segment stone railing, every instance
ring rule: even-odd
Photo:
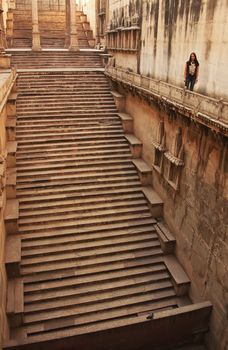
[[[115,81],[121,82],[132,88],[137,88],[142,93],[164,103],[170,104],[173,108],[178,110],[185,115],[189,116],[202,123],[209,126],[211,125],[214,129],[222,131],[222,133],[228,134],[228,103],[220,99],[220,100],[196,93],[170,84],[163,81],[150,78],[119,68],[111,66],[106,66],[105,74]]]
[[[2,72],[0,75],[0,113],[1,113],[3,108],[5,105],[9,95],[11,92],[13,86],[14,86],[17,76],[16,70],[12,70],[8,72]]]

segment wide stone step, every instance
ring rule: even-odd
[[[96,132],[96,134],[92,134],[88,132],[87,134],[82,132],[80,133],[66,133],[55,135],[54,134],[52,138],[44,138],[46,137],[41,138],[25,140],[22,138],[18,140],[19,147],[23,147],[26,145],[34,145],[34,141],[37,148],[39,148],[41,143],[46,145],[55,142],[59,140],[62,143],[71,141],[72,142],[76,143],[85,141],[86,142],[93,140],[95,141],[98,140],[107,140],[114,139],[112,140],[119,139],[123,135],[123,131],[121,130],[119,131],[112,131],[114,132],[109,131],[108,133],[104,131]]]
[[[49,164],[57,161],[58,160],[65,161],[70,159],[74,160],[76,156],[79,157],[83,155],[84,153],[85,157],[89,157],[92,158],[95,156],[101,157],[107,155],[111,157],[116,155],[117,154],[126,155],[130,158],[131,158],[131,154],[128,147],[126,145],[126,147],[115,149],[106,149],[108,150],[101,149],[87,150],[83,152],[84,151],[79,151],[76,149],[72,149],[70,154],[70,149],[65,151],[61,151],[49,154],[47,153],[37,153],[34,155],[30,154],[30,156],[28,155],[23,156],[25,157],[20,157],[18,154],[16,162],[17,166],[25,165],[44,164],[48,163]]]
[[[68,130],[71,128],[75,129],[76,128],[85,129],[91,127],[101,127],[106,126],[106,127],[110,126],[112,127],[117,126],[121,126],[121,122],[119,118],[116,114],[105,116],[107,117],[99,115],[95,117],[92,115],[90,118],[85,116],[75,117],[62,118],[61,116],[49,117],[49,118],[44,116],[39,119],[32,120],[32,118],[23,120],[22,118],[18,118],[16,125],[18,132],[24,132],[28,129],[32,132],[36,132],[49,130],[51,131],[56,129],[59,130],[60,128]]]
[[[58,99],[58,95],[61,98],[67,97],[67,99],[70,97],[82,97],[87,98],[87,96],[91,97],[92,96],[94,97],[102,95],[102,96],[106,96],[106,95],[110,96],[110,91],[105,87],[98,87],[94,88],[89,86],[86,88],[80,89],[75,87],[74,89],[64,89],[59,86],[59,88],[51,89],[46,90],[41,88],[37,89],[36,88],[30,89],[25,88],[22,90],[18,90],[18,99],[27,98],[30,100],[32,99],[36,99],[51,98]]]
[[[162,291],[154,292],[145,288],[145,292],[143,293],[138,290],[134,291],[134,290],[128,288],[125,292],[120,290],[116,293],[118,297],[107,296],[106,298],[101,291],[100,295],[104,299],[99,301],[94,300],[92,304],[92,300],[88,298],[88,302],[86,302],[86,297],[85,299],[81,298],[75,306],[71,304],[71,305],[65,307],[60,305],[59,309],[51,311],[47,310],[45,311],[41,311],[38,313],[34,312],[29,314],[25,313],[24,318],[24,324],[39,322],[43,320],[53,320],[65,317],[73,316],[78,315],[84,315],[88,313],[111,309],[124,307],[125,306],[146,303],[150,304],[154,301],[160,301],[164,299],[170,298],[170,304],[173,305],[173,298],[175,298],[175,293],[172,288]],[[133,294],[132,296],[130,292],[132,290]],[[55,307],[58,308],[58,303]],[[78,303],[81,301],[81,304]]]
[[[116,172],[116,173],[112,172],[111,174],[108,173],[107,175],[103,174],[99,175],[94,172],[94,175],[86,174],[85,176],[81,175],[77,176],[77,175],[73,176],[73,175],[69,176],[63,175],[62,177],[58,177],[56,180],[52,179],[44,181],[30,182],[29,179],[25,180],[19,184],[17,182],[17,192],[20,196],[20,191],[24,190],[33,189],[35,194],[35,191],[40,190],[43,188],[52,187],[57,187],[75,184],[92,184],[103,181],[103,183],[107,183],[107,179],[111,182],[112,180],[116,181],[120,181],[129,179],[133,180],[133,177],[136,181],[137,177],[134,171],[128,173],[120,173]]]
[[[52,106],[53,105],[56,103],[60,103],[58,104],[64,103],[64,102],[66,98],[69,99],[68,97],[59,97],[57,96],[53,98],[53,100],[42,101],[42,97],[39,101],[33,100],[33,97],[29,102],[28,96],[27,98],[26,105],[35,107],[37,105],[44,105],[42,106],[48,105]],[[94,100],[102,102],[105,98],[106,102],[112,102],[112,98],[108,97],[110,96],[104,97],[103,95],[99,95],[93,94]],[[82,99],[83,101],[83,98],[75,95],[74,98],[72,95],[72,99],[71,103],[69,100],[69,104],[78,102]],[[88,96],[85,99],[84,97],[84,101],[88,100],[90,104],[93,103],[93,98],[92,98]],[[18,99],[17,102],[17,109],[20,109],[21,107],[21,102],[18,102]],[[40,125],[42,125],[41,123],[40,121]]]
[[[117,235],[121,235],[120,231],[123,232],[128,232],[128,230],[132,229],[132,232],[134,232],[142,229],[143,233],[145,229],[150,231],[154,231],[154,227],[153,225],[157,222],[151,217],[147,218],[141,217],[137,218],[132,218],[125,222],[114,221],[110,223],[104,223],[98,227],[99,226],[95,226],[81,227],[79,232],[75,236],[75,228],[64,228],[60,231],[56,230],[50,230],[42,233],[38,232],[27,234],[21,234],[21,239],[27,242],[37,241],[42,240],[44,246],[45,241],[48,244],[54,240],[58,242],[64,242],[67,240],[71,240],[78,236],[77,235],[83,239],[83,237],[88,237],[93,234],[96,235],[100,234],[103,238],[110,232]]]
[[[40,333],[43,339],[44,335],[41,333],[45,331],[45,337],[48,339],[56,339],[56,337],[63,337],[67,329],[67,334],[69,334],[69,331],[75,334],[84,334],[85,330],[85,325],[88,332],[98,332],[106,329],[115,328],[117,318],[119,326],[122,318],[129,325],[130,325],[132,321],[133,326],[135,322],[135,315],[142,314],[151,313],[152,310],[171,309],[177,307],[178,302],[176,298],[172,297],[167,300],[149,302],[131,305],[126,307],[122,306],[117,309],[111,309],[111,312],[104,311],[100,311],[96,314],[80,315],[76,317],[67,318],[67,319],[64,318],[54,322],[45,321],[44,323],[26,326],[26,331],[32,341],[35,342],[41,339]]]
[[[92,231],[96,225],[98,230],[100,228],[102,229],[104,225],[108,225],[112,223],[135,220],[138,216],[142,219],[147,219],[151,217],[151,214],[144,209],[142,212],[137,214],[133,212],[127,212],[117,216],[110,214],[106,216],[102,217],[98,217],[90,218],[86,217],[79,220],[70,219],[67,221],[59,222],[55,222],[48,224],[43,223],[35,226],[31,225],[24,225],[19,227],[19,231],[24,234],[30,234],[37,233],[41,235],[45,234],[46,232],[50,234],[54,231],[54,232],[72,228],[75,230],[80,230],[84,227],[91,227]]]
[[[69,110],[70,112],[79,113],[85,111],[89,111],[93,112],[105,110],[113,110],[114,112],[118,112],[116,111],[114,102],[112,103],[108,102],[107,104],[98,104],[90,103],[88,100],[88,104],[81,104],[77,103],[71,104],[65,106],[59,105],[53,106],[49,105],[45,106],[41,106],[38,108],[32,108],[32,106],[30,106],[26,108],[22,108],[20,107],[17,112],[18,112],[18,115],[27,114],[39,113],[40,114],[50,114],[50,112],[55,113],[60,113],[63,111],[67,111]]]
[[[101,112],[92,113],[94,112],[87,113],[89,112],[83,112],[76,116],[74,112],[72,116],[70,112],[64,113],[62,112],[58,115],[57,115],[53,113],[46,115],[35,114],[31,115],[27,115],[17,116],[17,122],[21,123],[21,121],[25,123],[28,122],[36,123],[38,120],[38,122],[43,121],[45,122],[45,120],[50,121],[50,119],[58,119],[64,121],[65,119],[74,118],[80,120],[85,119],[85,121],[88,117],[92,118],[95,117],[99,118],[100,117],[105,118],[103,117],[111,118],[111,119],[115,116],[116,118],[116,110],[115,112],[111,111],[111,112],[104,110]]]
[[[51,306],[54,304],[55,300],[57,301],[61,299],[66,300],[66,302],[70,302],[69,297],[73,297],[85,295],[93,295],[101,290],[104,291],[109,292],[118,290],[118,288],[122,289],[127,286],[132,287],[138,286],[137,287],[143,286],[143,282],[148,286],[150,285],[151,290],[162,290],[173,287],[171,283],[168,279],[168,274],[165,272],[158,274],[148,273],[144,275],[125,276],[125,277],[117,280],[115,279],[107,281],[93,282],[95,283],[86,286],[80,285],[76,285],[73,287],[64,286],[66,287],[57,291],[53,290],[44,292],[28,294],[25,298],[26,312],[35,311],[43,308],[45,304],[50,301]],[[72,301],[75,299],[71,299]]]
[[[19,78],[18,79],[18,87],[26,87],[26,83],[32,85],[44,83],[50,84],[61,83],[67,83],[75,85],[80,83],[84,85],[87,84],[85,83],[90,84],[90,83],[94,84],[95,82],[99,84],[101,83],[105,84],[109,86],[103,72],[92,72],[89,74],[78,72],[71,71],[69,72],[56,72],[51,75],[48,71],[44,73],[46,74],[41,74],[44,72],[40,72],[36,74],[35,72],[31,72],[30,74],[26,75],[26,73],[21,73]],[[71,74],[66,74],[69,73]]]
[[[57,99],[59,94],[59,96],[79,96],[85,97],[90,96],[95,96],[99,94],[106,94],[110,95],[110,94],[106,86],[98,86],[94,87],[90,85],[79,88],[79,86],[69,86],[65,88],[61,85],[59,85],[55,87],[51,86],[46,90],[47,89],[41,87],[39,88],[34,87],[28,88],[27,87],[22,90],[18,89],[19,98],[23,97],[34,98],[35,95],[37,98],[53,96]]]
[[[129,146],[126,144],[118,144],[114,145],[109,145],[111,146],[105,145],[98,145],[93,147],[87,146],[83,147],[83,146],[79,147],[76,145],[72,145],[72,147],[63,147],[62,149],[54,147],[48,151],[44,151],[37,149],[33,149],[29,152],[26,152],[26,149],[21,148],[17,149],[17,164],[27,164],[46,161],[51,161],[57,158],[63,158],[66,156],[68,157],[66,158],[73,157],[76,155],[81,156],[79,155],[85,154],[85,156],[91,155],[92,158],[94,154],[95,155],[115,154],[117,153],[122,154],[128,153],[130,156],[129,150]]]
[[[42,225],[42,224],[46,225],[47,223],[53,225],[54,223],[58,224],[72,219],[79,220],[86,218],[93,218],[104,217],[114,215],[118,216],[127,213],[136,213],[137,216],[140,213],[145,213],[149,210],[147,205],[145,201],[143,201],[136,206],[130,205],[126,208],[127,207],[119,207],[118,209],[114,208],[95,208],[91,210],[87,209],[87,210],[76,211],[78,210],[67,212],[59,213],[59,215],[51,214],[47,217],[43,217],[38,216],[31,218],[22,218],[24,219],[19,218],[18,222],[19,226],[19,229],[23,229],[27,227],[31,228],[31,224],[35,223],[38,230]]]
[[[32,99],[29,102],[28,98],[24,103],[24,98],[20,100],[18,98],[17,101],[17,108],[22,109],[25,107],[35,107],[45,106],[60,105],[64,103],[64,104],[69,105],[73,103],[80,102],[84,105],[87,101],[90,104],[94,103],[96,104],[100,103],[103,104],[107,104],[111,102],[113,102],[113,100],[111,96],[105,96],[101,95],[100,97],[94,97],[94,94],[92,98],[91,96],[88,101],[88,97],[84,98],[77,96],[72,97],[67,99],[67,101],[66,102],[65,98],[61,98],[57,96],[56,97],[52,99],[48,99],[42,98],[40,100],[36,100]]]
[[[26,157],[26,154],[29,158],[31,154],[32,155],[37,156],[44,154],[43,155],[51,154],[57,152],[69,150],[69,153],[78,149],[80,151],[87,150],[100,150],[111,149],[116,147],[118,149],[122,147],[127,147],[129,150],[129,146],[126,140],[121,137],[118,139],[113,140],[111,139],[109,143],[105,140],[98,140],[94,141],[82,142],[78,141],[72,144],[72,142],[59,142],[48,144],[41,144],[37,145],[37,143],[33,148],[33,145],[24,145],[22,146],[18,145],[17,150],[17,159]]]
[[[81,265],[80,269],[78,269],[73,265],[68,268],[64,267],[57,270],[52,270],[45,272],[41,271],[35,274],[31,273],[23,276],[23,280],[25,285],[32,286],[36,285],[35,289],[36,288],[41,285],[44,286],[48,283],[54,283],[57,281],[63,281],[67,278],[68,279],[74,278],[76,276],[79,278],[89,278],[96,279],[101,277],[99,276],[107,275],[113,272],[121,272],[126,269],[130,269],[148,266],[156,268],[162,264],[164,267],[163,261],[163,257],[160,255],[151,256],[148,252],[143,251],[137,254],[137,258],[133,255],[121,254],[120,259],[121,260],[115,259],[114,255],[110,261],[103,258],[103,264],[98,264],[94,261],[90,260],[87,265]],[[74,272],[77,271],[77,274]]]
[[[57,194],[61,192],[60,188],[64,186],[66,187],[65,193],[68,193],[68,187],[71,185],[81,185],[83,184],[89,186],[96,186],[97,183],[103,182],[104,186],[110,185],[113,189],[117,183],[118,185],[122,182],[131,181],[137,181],[138,179],[136,175],[132,174],[132,175],[111,176],[104,180],[103,176],[94,176],[94,178],[79,179],[65,179],[53,181],[50,181],[46,184],[34,183],[33,182],[34,186],[22,186],[17,192],[18,197],[22,198],[30,193],[30,194],[36,196],[38,192],[40,195],[45,193],[46,194],[50,193],[51,194]],[[27,182],[29,184],[29,178]]]
[[[105,268],[106,263],[109,267],[111,263],[125,261],[131,259],[137,259],[149,257],[157,263],[163,261],[162,255],[162,251],[160,248],[146,247],[143,245],[133,244],[127,247],[125,246],[121,252],[120,247],[118,246],[107,249],[105,253],[101,251],[96,257],[92,251],[90,255],[85,257],[82,252],[80,255],[72,257],[72,253],[67,259],[67,255],[63,256],[61,260],[58,261],[57,256],[55,258],[53,262],[43,262],[39,264],[32,264],[22,267],[21,265],[21,275],[33,275],[41,273],[42,275],[45,274],[47,279],[51,279],[46,275],[54,271],[55,273],[60,272],[57,270],[80,269],[83,273],[83,269],[89,267],[91,269],[92,266],[96,266],[98,272],[99,270],[98,266],[102,264],[102,272]]]
[[[112,192],[108,192],[103,191],[104,193],[99,192],[99,196],[92,196],[86,196],[88,197],[83,196],[74,198],[74,196],[70,196],[70,198],[65,198],[58,200],[54,202],[38,203],[34,204],[30,203],[28,204],[20,203],[20,217],[27,217],[35,215],[39,215],[39,211],[44,214],[49,210],[52,212],[54,211],[53,208],[57,210],[57,207],[60,211],[65,209],[63,207],[71,208],[69,207],[77,208],[77,206],[89,205],[90,203],[95,206],[95,204],[102,206],[106,206],[112,205],[108,203],[114,203],[123,200],[129,200],[144,199],[143,193],[139,191],[141,190],[136,191],[132,190],[133,191],[126,191],[126,194],[124,191],[119,193]]]
[[[175,295],[173,289],[171,282],[165,281],[154,283],[148,280],[148,278],[139,278],[137,282],[137,278],[134,284],[129,282],[128,286],[123,283],[119,283],[119,288],[114,286],[109,286],[109,288],[103,288],[90,294],[88,293],[76,295],[68,296],[52,300],[42,301],[36,303],[28,304],[30,305],[25,304],[25,319],[27,316],[30,321],[29,315],[33,314],[38,311],[42,316],[45,309],[49,311],[49,312],[53,312],[55,316],[57,309],[63,308],[64,302],[66,308],[71,306],[74,307],[74,306],[79,307],[79,305],[90,305],[98,303],[99,307],[101,303],[110,301],[111,304],[118,300],[120,298],[122,299],[126,296],[130,297],[135,294],[136,301],[139,297],[141,302],[140,294],[145,295],[153,292],[153,297],[151,300],[161,299],[173,296]],[[89,307],[87,310],[89,311]]]
[[[94,147],[100,146],[101,148],[106,146],[107,147],[110,145],[126,145],[127,143],[126,139],[124,137],[120,135],[119,137],[111,138],[106,138],[102,137],[93,139],[84,138],[80,137],[80,139],[74,140],[73,144],[71,140],[54,140],[53,139],[51,143],[40,142],[36,142],[35,144],[30,143],[22,144],[21,143],[17,145],[17,152],[18,154],[22,154],[28,151],[28,153],[34,153],[34,151],[40,152],[50,150],[55,151],[57,147],[58,149],[72,147],[72,148],[79,147],[89,147],[92,145],[96,146]]]
[[[104,154],[100,155],[93,155],[93,157],[92,158],[90,154],[86,156],[80,155],[70,158],[65,158],[59,157],[60,164],[56,164],[56,160],[53,161],[55,162],[46,161],[48,162],[38,162],[40,163],[33,162],[29,164],[23,164],[17,163],[17,169],[23,172],[24,171],[28,172],[26,171],[32,170],[36,167],[36,170],[45,169],[52,169],[65,167],[69,167],[69,168],[73,167],[82,166],[88,161],[87,166],[89,162],[89,164],[93,164],[95,162],[99,160],[103,160],[110,159],[110,154]],[[126,154],[122,153],[121,154],[117,153],[112,155],[112,161],[125,160],[129,160],[131,157],[129,153],[127,152]],[[82,162],[84,163],[79,163]]]
[[[82,88],[85,88],[89,86],[90,90],[94,86],[94,90],[98,88],[107,88],[107,90],[109,86],[107,82],[103,81],[99,81],[98,83],[95,79],[95,81],[86,81],[82,78],[84,81],[80,83],[80,79],[77,81],[72,81],[72,82],[67,80],[63,83],[67,84],[66,88],[64,85],[64,89],[69,90],[69,89],[80,88],[80,84]],[[19,84],[19,91],[21,91],[28,90],[28,88],[39,90],[39,88],[43,90],[44,88],[44,84],[49,88],[54,89],[52,90],[59,88],[61,83],[63,84],[59,78],[59,81],[55,81],[51,82],[50,80],[46,81],[38,81],[22,83]]]
[[[48,137],[49,139],[53,137],[56,138],[56,136],[63,137],[66,135],[83,135],[88,133],[92,133],[96,135],[100,133],[106,132],[109,134],[118,132],[123,133],[123,130],[120,124],[112,125],[111,123],[109,124],[110,125],[101,123],[98,125],[87,126],[81,127],[80,126],[74,127],[63,127],[65,126],[53,128],[48,128],[40,130],[33,130],[31,136],[31,130],[29,129],[25,131],[18,131],[18,129],[16,133],[17,139],[17,141],[23,140],[34,140],[34,136],[35,134],[38,141],[42,138],[44,137],[44,138]]]
[[[19,61],[12,60],[11,62],[11,66],[17,66],[18,69],[37,69],[58,68],[102,68],[103,70],[103,66],[99,61],[95,62],[93,61],[95,60],[80,62],[70,61],[66,62],[68,61],[64,60],[54,63],[52,63],[51,60],[47,60],[43,61],[37,60],[37,62],[31,61],[25,62],[22,64],[19,59]]]
[[[115,169],[116,171],[125,169],[132,170],[136,170],[132,162],[123,159],[116,162],[116,163],[112,161],[108,161],[107,168],[103,162],[89,163],[91,164],[85,163],[81,163],[81,168],[77,167],[77,174],[83,174],[88,175],[89,172],[97,172],[102,174],[103,171],[112,171]],[[31,172],[27,173],[23,172],[19,172],[17,175],[17,182],[20,183],[27,182],[29,176],[29,181],[34,182],[40,182],[49,180],[54,179],[59,175],[69,174],[70,175],[75,174],[75,166],[66,168],[64,166],[61,170],[61,164],[59,164],[58,174],[57,176],[55,171],[45,171],[45,173],[41,171],[38,172],[34,170],[36,172]],[[113,163],[115,165],[113,168]]]
[[[23,266],[31,264],[31,262],[34,264],[47,262],[57,260],[57,258],[60,260],[64,259],[64,253],[66,258],[75,257],[76,253],[84,251],[89,252],[94,249],[97,249],[98,254],[100,252],[104,253],[109,252],[109,248],[111,248],[117,245],[122,249],[125,249],[128,245],[130,236],[122,237],[112,237],[112,239],[106,239],[93,241],[70,243],[65,247],[58,246],[55,251],[55,246],[49,247],[42,247],[32,250],[33,254],[29,254],[23,251],[22,254],[22,264]],[[132,236],[132,240],[131,243],[138,247],[138,245],[143,246],[147,241],[150,245],[147,247],[160,247],[160,244],[158,238],[153,239],[152,233],[149,233],[136,236]]]
[[[135,237],[147,234],[149,234],[152,240],[158,238],[157,234],[154,228],[154,225],[150,223],[143,226],[138,223],[138,226],[134,226],[132,222],[130,227],[116,228],[115,227],[109,231],[93,232],[78,232],[76,236],[72,234],[61,236],[55,236],[36,238],[23,238],[21,242],[22,251],[22,255],[32,255],[37,249],[46,248],[52,249],[54,247],[58,250],[69,246],[73,243],[84,243],[100,241],[106,240],[110,239],[110,240],[119,238],[121,239],[124,237]]]
[[[20,178],[31,175],[36,176],[56,173],[52,171],[57,169],[65,173],[66,169],[74,168],[75,172],[85,171],[85,166],[89,170],[93,171],[96,165],[99,169],[99,165],[105,169],[104,160],[109,165],[113,164],[113,168],[117,164],[130,162],[129,155],[118,155],[114,157],[110,160],[108,156],[99,157],[95,158],[88,157],[88,161],[84,158],[78,159],[74,161],[70,160],[61,163],[47,164],[40,166],[30,166],[32,167],[27,166],[23,167],[24,166],[18,167],[21,170],[18,174],[18,178]],[[79,169],[83,167],[84,169]]]
[[[115,290],[119,288],[123,288],[124,286],[137,284],[148,283],[148,282],[153,283],[153,290],[162,289],[172,286],[169,280],[168,281],[169,276],[167,272],[163,271],[159,273],[151,272],[147,268],[143,269],[136,269],[132,271],[128,270],[128,274],[123,274],[118,278],[113,277],[108,279],[101,280],[91,280],[86,283],[82,283],[83,279],[74,282],[69,285],[69,281],[67,281],[67,285],[61,288],[56,288],[45,290],[37,290],[32,292],[25,290],[25,304],[29,305],[50,300],[54,301],[55,300],[71,296],[86,294],[88,295],[101,290]]]
[[[95,286],[100,283],[106,283],[114,281],[120,281],[126,278],[131,278],[152,275],[152,280],[156,280],[156,275],[158,280],[165,280],[168,276],[167,268],[163,262],[152,264],[143,264],[139,260],[138,262],[139,264],[135,266],[131,266],[123,268],[110,269],[109,271],[101,271],[93,274],[89,273],[85,274],[69,276],[64,276],[58,279],[52,279],[45,281],[40,282],[35,280],[33,284],[30,277],[29,283],[25,282],[24,287],[24,292],[25,300],[33,302],[34,301],[51,297],[54,291],[62,293],[65,290],[77,287],[82,287],[86,286],[91,287]],[[29,277],[25,277],[26,280]]]
[[[48,110],[42,110],[38,111],[34,110],[23,112],[18,111],[18,118],[22,117],[23,119],[28,118],[40,118],[40,116],[66,116],[68,117],[72,115],[76,116],[78,115],[80,116],[85,115],[97,114],[109,113],[109,114],[118,112],[114,106],[109,108],[105,107],[104,108],[100,107],[95,108],[91,106],[87,108],[80,108],[82,109],[76,108],[71,108],[67,111],[63,108],[64,109]]]
[[[150,217],[148,206],[144,204],[139,207],[125,208],[118,209],[118,211],[108,209],[106,210],[99,210],[91,212],[73,213],[59,215],[58,218],[56,215],[52,216],[50,214],[50,220],[43,220],[39,217],[33,220],[29,219],[19,219],[19,231],[24,233],[29,232],[45,231],[49,229],[61,229],[61,227],[67,227],[72,226],[78,227],[88,225],[94,225],[96,222],[98,225],[103,222],[110,222],[115,215],[115,221],[120,220],[119,221],[130,218],[131,219],[135,214],[135,218],[138,216],[146,218]],[[32,225],[33,221],[36,226]]]
[[[45,110],[49,110],[53,109],[56,110],[60,110],[64,108],[64,106],[67,111],[69,108],[76,108],[74,107],[80,108],[89,107],[93,106],[96,107],[98,106],[103,108],[105,107],[109,108],[111,106],[115,106],[114,102],[111,98],[104,100],[103,98],[95,100],[90,101],[89,97],[86,102],[86,100],[81,102],[80,99],[74,100],[67,102],[63,103],[63,101],[53,101],[51,104],[50,101],[44,102],[40,102],[36,103],[36,102],[27,103],[24,105],[17,103],[17,109],[20,113],[24,111],[34,110],[39,111],[45,109]]]
[[[62,131],[64,132],[68,131],[70,132],[74,131],[93,130],[102,130],[102,128],[108,128],[112,129],[117,128],[122,130],[121,127],[122,125],[118,117],[113,116],[112,118],[111,116],[103,119],[98,117],[96,119],[92,118],[61,118],[55,117],[52,123],[49,118],[49,120],[37,121],[29,120],[25,121],[21,120],[21,119],[17,121],[16,127],[17,135],[21,135],[29,133],[34,133],[38,134],[47,133],[52,133],[56,131],[57,133]]]

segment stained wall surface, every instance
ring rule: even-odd
[[[196,52],[200,65],[199,83],[195,85],[195,90],[204,94],[208,94],[213,97],[228,98],[228,90],[227,86],[228,76],[227,62],[228,58],[228,4],[227,0],[144,0],[140,1],[136,0],[109,0],[109,25],[112,21],[121,23],[121,19],[137,12],[141,17],[141,34],[139,46],[141,51],[137,54],[132,54],[131,62],[135,61],[134,66],[134,71],[139,66],[140,68],[138,73],[154,78],[160,79],[179,86],[184,86],[184,66],[189,57],[191,52]],[[128,68],[128,60],[124,60],[124,53],[122,53],[122,60],[119,54],[116,59],[117,65]]]
[[[228,1],[222,0],[143,0],[143,10],[141,52],[141,62],[140,66],[142,74],[157,78],[174,84],[183,85],[183,76],[184,64],[187,60],[191,52],[196,52],[200,65],[200,73],[198,86],[196,87],[199,92],[209,94],[212,96],[228,96],[227,82],[228,76],[227,62],[228,60]]]

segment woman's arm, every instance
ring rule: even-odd
[[[198,81],[199,71],[199,64],[196,69],[196,83]]]

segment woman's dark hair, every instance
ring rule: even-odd
[[[197,57],[195,53],[196,52],[192,52],[189,57],[189,60],[187,62],[188,66],[191,62],[191,55],[194,55],[195,57],[195,61],[194,59],[196,66],[199,66],[199,61],[198,63]]]

